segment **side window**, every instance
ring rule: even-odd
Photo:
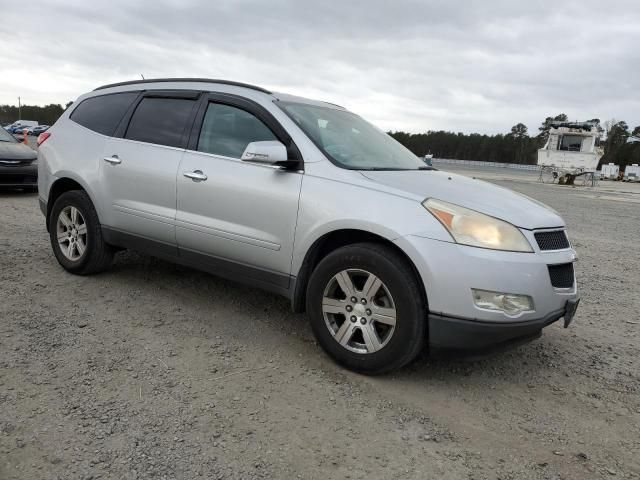
[[[182,147],[183,132],[187,126],[187,122],[196,100],[169,98],[146,97],[142,99],[133,114],[124,138],[145,142],[176,147]]]
[[[205,114],[198,142],[197,151],[235,158],[240,158],[249,143],[259,141],[277,140],[277,138],[263,122],[250,113],[238,108],[222,104],[210,103]]]
[[[83,126],[101,134],[111,136],[115,131],[117,127],[127,110],[138,96],[138,92],[121,93],[104,95],[89,98],[81,102],[70,115],[70,119]]]

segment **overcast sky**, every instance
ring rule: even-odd
[[[613,118],[627,121],[632,128],[640,123],[640,1],[634,0],[609,2],[585,0],[541,1],[490,0],[474,1],[373,1],[187,0],[121,1],[39,1],[31,5],[1,0],[0,104],[17,104],[18,95],[27,104],[64,103],[104,83],[147,77],[212,77],[253,83],[271,89],[338,103],[358,113],[384,129],[418,132],[430,129],[488,133],[507,132],[516,122],[524,122],[534,134],[544,117],[564,112],[572,119]]]

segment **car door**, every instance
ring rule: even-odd
[[[109,139],[106,143],[101,166],[101,180],[105,204],[109,206],[106,225],[115,231],[175,246],[176,176],[180,162],[184,153],[190,129],[196,110],[199,92],[167,92],[151,91],[143,93],[131,110],[114,138]]]
[[[300,153],[291,139],[281,126],[265,109],[242,97],[220,94],[211,94],[203,101],[195,122],[189,145],[180,163],[177,181],[176,235],[181,257],[194,262],[210,264],[210,269],[222,272],[227,276],[239,276],[246,280],[253,280],[265,287],[274,286],[288,288],[302,174],[301,169],[285,170],[277,167],[252,163],[239,160],[248,143],[256,141],[279,140],[287,146],[290,158],[301,161]]]

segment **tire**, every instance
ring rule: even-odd
[[[54,203],[49,218],[49,229],[51,245],[55,256],[62,267],[69,272],[80,275],[87,275],[96,273],[106,270],[111,264],[113,257],[114,249],[104,241],[100,224],[97,213],[87,193],[80,190],[74,190],[63,193]],[[62,245],[58,238],[58,234],[67,236]],[[63,210],[65,214],[65,221],[60,217]],[[70,253],[69,246],[73,241],[73,246]],[[71,224],[67,225],[70,220]]]
[[[314,334],[325,351],[340,364],[352,370],[371,375],[380,374],[401,368],[415,359],[424,346],[427,333],[427,306],[421,285],[412,267],[404,257],[390,247],[374,243],[360,243],[339,248],[322,259],[311,274],[306,294],[306,308]],[[341,287],[351,281],[356,302]],[[371,275],[380,280],[381,286],[372,280]],[[392,326],[392,312],[396,320]],[[366,285],[375,285],[370,290]]]

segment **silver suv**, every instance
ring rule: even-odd
[[[405,366],[428,344],[430,349],[485,349],[538,338],[542,328],[564,317],[565,327],[571,322],[578,300],[573,264],[576,258],[565,233],[565,223],[556,212],[525,196],[480,181],[432,169],[385,133],[340,106],[272,92],[251,85],[209,79],[159,79],[106,85],[80,97],[40,139],[38,187],[54,254],[64,269],[76,274],[96,273],[108,267],[117,248],[133,249],[285,295],[296,312],[306,311],[319,344],[341,365],[366,373],[379,373]]]

